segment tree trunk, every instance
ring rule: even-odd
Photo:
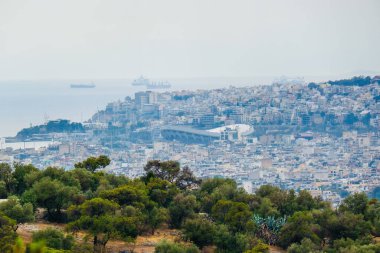
[[[98,238],[98,236],[94,236],[93,251],[95,253],[106,253],[106,247],[105,247],[108,241],[109,240],[105,240],[103,241]]]

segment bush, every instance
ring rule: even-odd
[[[51,228],[47,228],[49,229],[39,231],[34,233],[33,234],[32,239],[33,237],[33,242],[45,242],[45,245],[50,248],[57,249],[71,250],[74,244],[74,240],[73,236],[69,235],[65,236],[61,231]]]
[[[0,209],[4,214],[13,219],[16,220],[17,223],[21,223],[34,221],[34,213],[33,206],[31,203],[27,203],[23,205],[22,205],[17,197],[13,196],[12,196],[8,198],[8,200],[0,204]]]
[[[0,252],[11,252],[11,248],[12,248],[15,242],[17,237],[16,230],[16,221],[13,220],[8,217],[1,212],[0,213]]]
[[[198,247],[202,248],[205,246],[210,245],[213,243],[213,239],[215,232],[215,228],[216,230],[215,224],[206,218],[200,217],[198,217],[194,219],[189,219],[185,221],[183,228],[184,237],[189,240],[195,243]]]
[[[162,241],[157,245],[155,249],[155,253],[200,253],[200,250],[194,245],[188,245],[176,243],[169,242],[164,240],[165,241]]]
[[[257,243],[251,250],[245,251],[245,253],[269,253],[269,245],[266,244],[259,240]]]
[[[308,238],[306,238],[302,240],[300,244],[296,243],[294,243],[288,248],[287,252],[290,253],[302,253],[307,252],[309,253],[318,252],[318,247]]]

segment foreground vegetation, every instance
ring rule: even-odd
[[[354,194],[346,198],[338,208],[332,208],[330,204],[312,196],[306,191],[283,190],[269,185],[262,186],[253,194],[248,194],[231,179],[208,179],[201,181],[194,177],[189,168],[181,168],[176,161],[151,161],[144,167],[146,174],[137,180],[105,173],[101,169],[109,164],[109,159],[104,156],[90,158],[77,164],[74,169],[67,171],[59,168],[49,167],[41,171],[30,165],[13,164],[0,164],[0,197],[9,199],[0,203],[0,252],[96,252],[105,252],[109,241],[115,239],[133,242],[138,235],[151,234],[160,227],[168,227],[181,230],[183,237],[182,242],[172,242],[164,241],[156,246],[156,253],[197,252],[208,251],[239,253],[269,252],[269,245],[276,245],[295,253],[302,252],[326,252],[330,253],[349,252],[380,252],[380,244],[375,244],[374,237],[380,236],[380,203],[375,199],[370,199],[363,193]],[[17,236],[17,224],[31,222],[35,219],[37,210],[44,210],[44,219],[65,224],[66,232],[49,229],[37,232],[33,236],[33,242],[25,245]],[[87,243],[77,243],[72,235],[83,230],[91,237]]]

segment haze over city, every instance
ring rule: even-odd
[[[380,0],[53,0],[0,0],[0,253],[334,253],[380,253]]]
[[[155,78],[235,77],[276,76],[284,75],[297,76],[332,77],[370,74],[374,75],[380,68],[380,42],[379,17],[380,2],[375,0],[357,1],[353,0],[321,1],[302,0],[276,1],[239,0],[235,1],[220,0],[216,1],[177,1],[173,0],[153,1],[117,1],[82,0],[50,1],[39,0],[29,1],[0,0],[0,80],[80,79],[93,80],[101,78],[134,78],[142,74]]]

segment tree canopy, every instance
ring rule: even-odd
[[[110,159],[106,156],[102,155],[98,157],[90,157],[83,161],[75,164],[75,168],[83,168],[88,170],[92,172],[100,168],[103,168],[109,165],[110,163]]]
[[[79,163],[71,171],[51,166],[40,171],[31,165],[15,164],[0,164],[0,195],[5,199],[0,204],[0,252],[48,252],[63,253],[80,252],[84,253],[105,251],[109,241],[114,239],[132,242],[140,235],[149,235],[161,228],[175,229],[181,236],[182,242],[163,241],[156,246],[156,252],[196,252],[213,250],[217,253],[239,253],[268,252],[269,245],[279,246],[291,252],[325,252],[329,253],[352,252],[379,252],[380,247],[372,238],[380,235],[380,202],[362,193],[351,194],[337,207],[333,209],[330,204],[304,190],[285,190],[269,185],[263,185],[253,193],[248,193],[231,179],[213,178],[198,180],[187,167],[183,168],[175,161],[149,161],[145,167],[145,173],[142,177],[131,179],[121,175],[113,175],[98,169],[106,166],[111,162],[107,156],[91,157]],[[20,223],[31,222],[35,219],[37,211],[43,214],[42,218],[51,221],[63,223],[65,231],[49,230],[36,232],[33,236],[33,242],[23,245],[17,237],[17,228]],[[90,244],[73,242],[71,235],[79,232],[84,232],[91,237]]]

